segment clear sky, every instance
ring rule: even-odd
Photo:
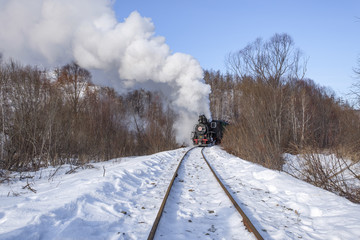
[[[118,20],[122,21],[133,11],[138,11],[142,16],[151,18],[155,26],[156,35],[163,36],[173,52],[180,52],[189,54],[196,58],[204,69],[219,70],[225,74],[226,71],[224,59],[229,52],[239,50],[260,36],[266,40],[276,33],[288,33],[293,39],[296,46],[302,50],[305,56],[309,58],[308,65],[307,77],[312,79],[321,86],[329,87],[335,91],[338,96],[344,97],[349,91],[351,86],[355,81],[353,70],[360,55],[360,0],[304,0],[298,1],[290,0],[180,0],[167,1],[163,0],[117,0],[114,5]]]

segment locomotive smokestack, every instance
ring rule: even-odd
[[[0,35],[0,52],[29,64],[41,64],[45,65],[64,64],[74,60],[82,67],[98,72],[106,72],[108,77],[112,73],[116,73],[116,77],[109,82],[99,82],[99,79],[93,79],[96,84],[111,85],[118,91],[139,87],[146,89],[166,89],[163,93],[172,101],[174,110],[178,113],[179,118],[176,123],[177,139],[179,143],[190,142],[190,132],[200,113],[210,116],[209,99],[210,87],[203,82],[203,73],[199,62],[189,55],[181,53],[172,53],[164,38],[155,34],[155,27],[150,18],[142,17],[137,11],[133,12],[122,22],[117,21],[112,6],[112,1],[106,0],[35,0],[31,1],[25,0],[10,1],[5,0],[0,3],[0,31],[7,33]]]

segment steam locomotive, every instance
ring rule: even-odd
[[[192,140],[194,145],[201,146],[210,146],[216,144],[220,144],[222,139],[225,126],[229,124],[228,123],[224,121],[220,120],[216,120],[208,121],[208,119],[204,116],[206,115],[200,115],[198,121],[199,122],[195,125],[194,130],[192,133]]]

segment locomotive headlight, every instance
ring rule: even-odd
[[[198,126],[198,131],[202,131],[202,126]]]

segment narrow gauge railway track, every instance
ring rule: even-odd
[[[182,239],[193,238],[195,234],[199,238],[223,238],[227,233],[227,238],[238,239],[263,239],[260,234],[243,211],[230,194],[207,160],[203,152],[204,148],[200,152],[200,148],[193,148],[186,152],[180,161],[167,190],[158,213],[148,237],[148,239],[170,239],[174,239],[178,238]],[[246,226],[241,228],[241,221]],[[227,229],[232,229],[229,234]],[[222,189],[219,188],[219,183]]]

